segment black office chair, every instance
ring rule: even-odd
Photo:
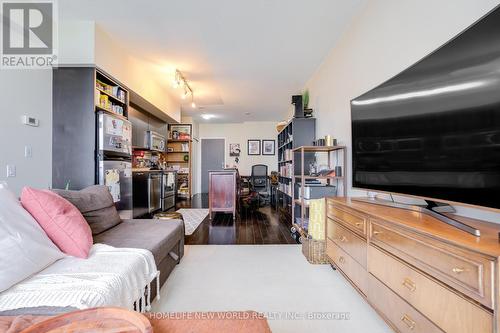
[[[260,198],[259,203],[260,207],[261,199],[264,204],[269,203],[270,199],[269,183],[268,176],[268,169],[267,165],[262,165],[253,165],[252,168],[251,178],[252,190],[258,193]]]

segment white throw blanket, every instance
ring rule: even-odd
[[[0,294],[0,311],[10,310],[28,307],[46,306],[65,307],[69,306],[81,309],[103,306],[116,306],[132,309],[134,302],[142,299],[142,304],[149,305],[144,296],[150,289],[150,284],[158,274],[152,253],[148,250],[127,248],[116,248],[101,244],[95,244],[92,248],[88,259],[81,259],[73,257],[64,258],[26,280],[14,286]]]

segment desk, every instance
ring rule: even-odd
[[[233,219],[235,219],[239,200],[239,175],[237,170],[233,169],[227,169],[229,170],[209,171],[209,215],[211,220],[214,212],[228,212],[233,214]]]

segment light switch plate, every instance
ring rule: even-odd
[[[16,166],[14,165],[7,165],[7,177],[16,177]]]
[[[32,156],[32,147],[30,146],[25,146],[25,158],[31,158]]]

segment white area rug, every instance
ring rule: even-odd
[[[161,299],[153,302],[153,310],[165,312],[202,311],[235,311],[254,310],[267,314],[269,323],[273,333],[307,332],[322,333],[389,333],[393,332],[338,271],[334,271],[329,265],[310,265],[302,255],[300,246],[296,245],[196,245],[186,247],[185,255],[180,264],[174,269],[167,282],[161,290]],[[348,318],[338,318],[348,313]],[[323,317],[330,316],[330,320]]]
[[[185,235],[190,235],[194,233],[194,232],[207,216],[209,213],[209,209],[180,209],[176,211],[181,213],[183,217],[185,225]]]

